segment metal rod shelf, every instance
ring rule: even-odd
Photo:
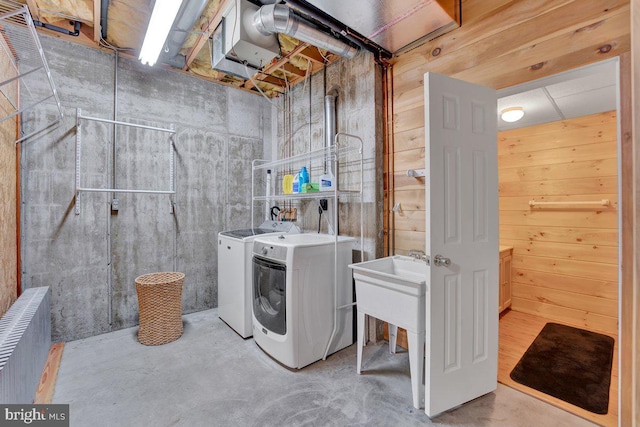
[[[113,189],[91,188],[86,188],[82,187],[75,190],[78,192],[99,192],[122,193],[132,193],[155,194],[176,194],[175,190],[148,190],[126,189]]]
[[[31,70],[26,72],[4,81],[0,82],[0,86],[3,86],[12,82],[20,79],[30,74],[40,70],[44,68],[42,65]]]
[[[3,117],[0,121],[1,122],[2,122],[26,111],[31,109],[53,97],[54,97],[54,94],[53,94],[49,96],[33,103],[23,108],[17,110]]]
[[[348,191],[336,191],[334,195],[334,191],[328,191],[308,193],[285,194],[265,196],[254,196],[254,201],[288,200],[311,199],[324,199],[333,198],[335,195],[339,197],[345,195],[359,195],[360,191],[356,190]]]
[[[338,156],[354,150],[346,147],[342,147],[336,148],[334,144],[333,146],[316,150],[286,158],[272,161],[262,160],[254,160],[253,165],[253,170],[272,169],[301,162],[319,159],[324,159],[333,160]]]
[[[79,121],[82,119],[105,123],[120,125],[136,128],[170,133],[175,134],[176,130],[174,129],[157,127],[145,125],[119,121],[87,116],[82,116],[80,115],[77,117]]]
[[[0,56],[4,55],[11,66],[11,71],[0,77],[0,92],[8,108],[5,115],[0,118],[0,122],[11,119],[27,111],[36,109],[46,105],[55,105],[57,111],[55,116],[46,115],[51,118],[43,126],[17,138],[14,142],[19,143],[61,123],[63,116],[63,112],[56,88],[27,5],[9,0],[0,0],[0,27],[3,37],[0,37]],[[41,85],[43,81],[49,82],[47,86]],[[19,107],[24,104],[28,106]]]
[[[81,109],[76,109],[76,153],[75,176],[75,214],[80,215],[80,194],[84,192],[103,193],[121,193],[144,194],[165,194],[171,197],[176,193],[175,189],[174,166],[174,137],[176,132],[172,125],[168,128],[163,128],[99,118],[86,116],[82,116]],[[168,149],[169,163],[168,178],[169,190],[162,190],[130,189],[104,188],[90,188],[81,186],[82,133],[82,120],[92,121],[143,129],[169,133]],[[173,213],[173,200],[171,200],[170,208],[170,213]],[[117,172],[113,169],[112,174]]]

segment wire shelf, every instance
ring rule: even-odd
[[[44,126],[18,138],[15,142],[17,143],[36,135],[60,122],[64,116],[56,88],[34,25],[27,6],[10,0],[0,0],[0,55],[7,60],[2,62],[0,76],[4,79],[0,81],[0,123],[4,121],[48,104],[57,107],[57,113],[51,117],[48,113],[49,120]]]

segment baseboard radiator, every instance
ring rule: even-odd
[[[51,344],[51,329],[50,296],[49,287],[39,287],[26,290],[17,300],[0,320],[0,403],[32,403],[38,386]]]

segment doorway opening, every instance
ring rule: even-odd
[[[620,195],[619,59],[615,58],[553,76],[498,91],[498,112],[519,107],[525,112],[522,119],[515,122],[498,121],[498,149],[501,264],[501,308],[499,346],[499,382],[527,393],[601,425],[617,425],[618,399],[618,355],[620,221],[618,206]],[[610,336],[615,339],[607,415],[598,415],[511,380],[510,373],[546,324],[550,321]]]

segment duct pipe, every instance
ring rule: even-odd
[[[284,1],[298,11],[308,16],[326,26],[332,31],[340,35],[362,49],[368,50],[374,54],[377,62],[381,59],[388,60],[392,58],[392,53],[366,38],[325,13],[321,10],[305,1],[295,0],[286,0]]]
[[[333,85],[324,98],[324,131],[325,147],[324,174],[320,178],[321,182],[327,177],[332,182],[330,187],[332,190],[336,189],[338,184],[336,178],[338,172],[336,169],[335,176],[331,166],[334,158],[330,153],[330,147],[334,145],[337,131],[336,108],[336,102],[338,95],[338,87]],[[328,228],[330,234],[339,234],[339,226],[337,213],[338,201],[335,197],[327,199],[332,202],[328,206],[328,210],[333,212],[333,220],[329,220],[330,216],[327,216]],[[337,170],[338,165],[336,161],[335,165]],[[324,184],[321,183],[321,189]]]
[[[193,27],[195,23],[200,17],[209,0],[190,0],[188,1],[183,1],[171,30],[168,35],[163,52],[162,52],[160,61],[167,64],[178,68],[182,68],[186,62],[184,55],[179,55],[180,50]]]
[[[334,144],[334,141],[337,130],[336,119],[336,101],[338,94],[337,86],[333,86],[324,98],[324,130],[325,148],[327,149]],[[325,159],[324,170],[326,174],[330,170],[330,165],[327,159]]]
[[[266,36],[276,33],[282,33],[331,52],[343,57],[352,58],[356,55],[357,49],[317,29],[309,22],[297,15],[293,13],[289,7],[280,4],[264,5],[254,14],[254,27],[262,34]]]
[[[109,0],[101,0],[100,4],[101,8],[100,22],[101,30],[101,38],[105,40],[106,40],[107,36],[107,17],[109,4]]]

